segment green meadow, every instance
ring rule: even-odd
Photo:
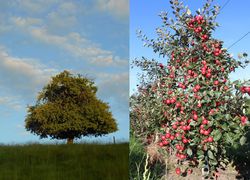
[[[129,147],[128,143],[120,143],[118,144],[72,144],[68,145],[66,144],[52,145],[36,144],[14,145],[0,145],[0,179],[3,180],[118,180],[128,180],[128,161]]]

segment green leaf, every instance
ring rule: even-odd
[[[217,160],[213,159],[211,160],[209,160],[209,164],[212,165],[216,166],[218,164]]]
[[[240,134],[241,132],[241,131],[237,129],[235,130],[234,131],[235,134]]]
[[[215,130],[214,132],[213,130],[212,136],[213,134],[214,141],[216,141],[220,140],[220,139],[222,135],[220,131],[221,130]]]
[[[203,155],[204,155],[204,152],[202,150],[198,150],[197,153],[198,156]]]
[[[205,156],[203,155],[199,155],[198,158],[199,159],[201,160],[204,159]]]
[[[229,96],[225,96],[225,101],[228,101],[230,97]]]
[[[217,147],[211,144],[210,146],[211,150],[217,153],[218,151]]]
[[[228,125],[225,123],[220,127],[224,130],[227,130],[228,129]]]
[[[225,136],[227,142],[231,144],[235,143],[234,142],[232,137],[228,132]]]
[[[241,82],[238,80],[236,80],[231,83],[235,84],[239,84]]]
[[[240,139],[240,144],[243,145],[246,143],[247,139],[245,136],[242,136]]]
[[[192,126],[196,126],[197,122],[195,121],[190,121],[192,122],[188,125]]]
[[[208,150],[208,157],[211,159],[215,159],[214,155],[213,155],[212,151]]]
[[[187,150],[187,154],[190,156],[192,156],[193,153],[191,149],[189,147]]]
[[[214,96],[214,92],[212,91],[211,90],[208,94],[211,96]]]
[[[225,116],[226,120],[230,120],[231,119],[231,115],[230,114],[226,114]]]

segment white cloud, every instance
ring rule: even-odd
[[[9,31],[11,28],[11,27],[8,23],[8,18],[6,18],[6,15],[2,13],[0,15],[0,33],[4,33]],[[1,3],[0,5],[1,6]],[[1,8],[0,9],[1,11]]]
[[[96,81],[98,88],[97,96],[101,98],[101,99],[110,104],[112,111],[113,112],[119,116],[127,116],[128,112],[129,102],[128,103],[129,96],[128,91],[129,93],[129,89],[128,76],[129,78],[128,72],[123,72],[125,73],[112,73],[114,74],[108,73],[99,73],[97,78]],[[128,120],[126,119],[120,119],[120,123],[124,121],[124,122]]]
[[[129,0],[98,0],[98,2],[97,4],[99,9],[105,11],[113,13],[113,14],[118,16],[120,17],[124,17],[128,18],[129,12]]]
[[[18,103],[18,100],[23,99],[33,99],[45,84],[49,81],[50,77],[58,72],[56,69],[51,69],[40,63],[37,60],[33,59],[14,57],[9,54],[6,49],[0,47],[0,76],[5,78],[0,78],[0,88],[3,93],[3,91],[7,92],[8,98],[0,98],[0,104],[10,104],[7,106],[11,106],[16,109],[20,108],[20,103]],[[97,75],[97,82],[99,89],[99,93],[100,97],[109,101],[109,102],[113,101],[117,102],[114,104],[125,104],[128,100],[128,72],[118,73],[103,73],[99,72]],[[55,41],[62,41],[59,37],[59,40],[55,38]],[[14,101],[16,103],[10,103]],[[107,60],[104,62],[108,62]]]
[[[75,4],[71,2],[62,2],[64,3],[60,4],[58,10],[63,13],[70,14],[75,14],[77,11],[78,10],[76,4]]]
[[[108,66],[116,66],[127,67],[128,63],[128,60],[124,59],[122,59],[118,56],[108,55],[110,56],[97,56],[93,58],[92,59],[92,63],[97,64],[95,65]]]
[[[19,128],[24,128],[24,124],[17,124],[16,127]]]
[[[17,3],[14,5],[21,9],[27,13],[33,14],[34,13],[40,13],[44,12],[49,9],[52,5],[54,5],[60,1],[58,0],[34,0],[36,1],[32,0],[16,0],[15,2]]]
[[[107,66],[126,67],[129,61],[117,56],[114,52],[105,49],[101,47],[97,44],[88,39],[82,35],[74,31],[71,27],[75,27],[78,22],[77,16],[83,13],[83,11],[89,6],[89,9],[94,9],[93,5],[88,5],[84,6],[85,4],[74,1],[67,1],[61,2],[57,0],[38,0],[35,2],[31,0],[17,0],[17,4],[19,8],[24,9],[28,11],[39,11],[39,9],[47,9],[47,15],[43,18],[38,18],[31,13],[30,17],[26,17],[16,16],[10,18],[12,24],[15,29],[19,32],[24,33],[31,36],[35,40],[39,40],[40,42],[55,46],[63,50],[74,57],[75,57],[93,65],[100,66]],[[128,11],[128,0],[114,1],[116,0],[105,0],[101,1],[99,0],[94,2],[94,6],[97,5],[99,10],[106,11],[114,13],[119,16],[124,16]],[[52,10],[49,8],[53,6]]]
[[[42,23],[42,19],[36,18],[26,17],[28,18],[18,17],[12,17],[11,20],[14,24],[20,27],[27,27],[35,25],[41,25]]]
[[[48,12],[47,20],[47,24],[46,28],[47,28],[49,32],[58,32],[58,30],[65,32],[69,31],[69,30],[77,24],[77,17],[79,13],[79,9],[76,4],[75,4],[71,2],[64,2],[60,4],[54,9],[54,10],[49,13]]]
[[[35,38],[41,41],[49,44],[53,44],[66,50],[72,54],[77,57],[84,58],[89,58],[93,56],[104,55],[109,55],[112,53],[109,51],[103,50],[97,47],[90,41],[81,37],[79,33],[71,33],[65,36],[62,36],[51,34],[45,29],[40,28],[36,28],[31,30],[31,35]]]
[[[16,124],[16,127],[18,131],[18,134],[23,137],[24,136],[29,136],[30,135],[30,131],[29,133],[25,128],[25,124]]]
[[[5,78],[0,78],[0,88],[5,90],[4,93],[10,95],[16,94],[15,95],[16,98],[16,95],[21,96],[24,98],[34,98],[34,97],[48,81],[51,75],[55,74],[58,71],[55,69],[51,69],[42,64],[40,64],[37,60],[24,58],[14,57],[13,57],[6,52],[7,51],[2,48],[0,50],[0,76]]]
[[[52,44],[63,49],[67,51],[74,56],[89,62],[89,63],[101,66],[120,66],[124,67],[128,64],[128,60],[122,59],[118,56],[114,56],[112,52],[110,51],[99,48],[98,46],[87,39],[82,37],[79,33],[74,32],[67,34],[69,35],[62,36],[51,34],[45,29],[39,28],[33,28],[35,29],[31,29],[31,35],[35,38],[43,42],[51,45]]]
[[[97,10],[98,11],[103,11],[106,13],[110,13],[116,17],[123,18],[125,17],[128,18],[129,12],[129,0],[97,0],[93,1],[93,4],[88,2],[80,1],[68,0],[70,1],[50,0],[16,0],[9,2],[5,3],[5,6],[10,7],[14,7],[19,9],[26,13],[31,14],[35,14],[48,13],[52,8],[56,8],[59,13],[59,11],[61,12],[70,14],[79,12],[82,13],[88,13],[88,14],[92,13]]]
[[[100,92],[99,90],[99,95],[105,99],[109,99],[117,101],[116,102],[116,104],[126,104],[127,101],[128,103],[129,91],[128,93],[129,87],[129,82],[128,84],[129,76],[128,72],[124,72],[122,73],[117,73],[113,74],[109,73],[98,73],[97,76],[97,82]]]
[[[65,14],[62,18],[62,15],[55,12],[52,12],[48,14],[48,27],[51,31],[55,31],[59,29],[65,28],[67,29],[75,25],[76,23],[77,25],[77,18],[74,16],[70,16],[66,15],[65,17]]]
[[[19,101],[17,100],[21,97],[16,97],[6,96],[8,97],[4,96],[6,97],[0,97],[0,105],[3,106],[7,107],[9,110],[9,108],[13,109],[17,111],[21,109],[22,107]]]

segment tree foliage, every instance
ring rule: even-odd
[[[52,79],[43,89],[39,94],[35,106],[28,106],[28,113],[25,122],[26,129],[31,132],[38,135],[42,138],[50,137],[58,139],[70,139],[79,138],[82,136],[100,136],[117,131],[117,125],[115,120],[109,110],[109,105],[96,97],[97,88],[94,83],[94,82],[82,76],[83,75],[73,76],[69,71],[65,71],[51,78]]]
[[[229,74],[233,72],[238,68],[244,68],[250,62],[246,59],[248,54],[244,53],[237,60],[231,56],[226,48],[223,48],[223,41],[213,38],[212,33],[218,25],[215,20],[219,12],[219,6],[211,6],[212,1],[207,0],[202,9],[193,14],[190,10],[177,0],[170,0],[175,18],[169,18],[167,12],[161,13],[162,25],[157,31],[158,39],[149,39],[139,31],[139,36],[146,46],[150,47],[157,53],[168,60],[166,65],[159,63],[155,60],[150,60],[144,57],[133,61],[134,65],[142,69],[141,83],[138,89],[138,93],[132,97],[133,101],[131,108],[131,121],[133,130],[146,138],[153,133],[158,144],[160,152],[174,152],[177,158],[177,164],[181,167],[184,161],[188,161],[189,167],[177,168],[177,174],[181,175],[185,175],[190,167],[203,167],[207,164],[212,173],[216,171],[218,167],[225,167],[229,162],[226,153],[226,147],[231,146],[238,142],[245,143],[244,135],[246,134],[248,124],[248,118],[245,111],[247,107],[246,103],[247,93],[250,94],[250,81],[230,81]]]

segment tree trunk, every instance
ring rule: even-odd
[[[73,142],[74,138],[67,138],[67,144],[73,144]]]

